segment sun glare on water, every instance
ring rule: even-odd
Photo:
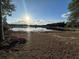
[[[33,24],[32,23],[32,20],[30,16],[26,16],[25,18],[25,22],[28,26],[26,27],[28,28],[27,31],[28,35],[27,36],[28,40],[30,40],[30,33],[31,35],[30,30],[31,30],[29,25]]]

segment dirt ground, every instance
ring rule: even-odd
[[[79,59],[79,32],[75,32],[77,31],[73,32],[69,31],[71,32],[68,31],[68,32],[61,31],[63,32],[59,31],[54,31],[52,32],[35,32],[27,33],[23,32],[25,33],[21,32],[17,32],[10,34],[14,36],[22,37],[26,38],[28,41],[26,44],[21,46],[22,47],[16,48],[20,51],[15,51],[15,50],[7,52],[1,51],[0,52],[0,59]]]

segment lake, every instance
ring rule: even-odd
[[[26,28],[11,28],[10,30],[16,31],[20,31],[33,32],[43,32],[48,31],[52,31],[54,30],[45,29],[47,28],[35,27],[37,28],[33,27],[28,27]]]

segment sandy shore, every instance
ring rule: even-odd
[[[30,35],[29,35],[25,32],[14,32],[10,35],[21,37],[23,37],[29,40],[28,43],[28,45],[26,42],[25,46],[24,44],[22,48],[19,48],[19,51],[11,51],[8,53],[4,52],[0,52],[0,58],[5,59],[79,59],[79,32],[66,32],[62,31],[64,32],[58,31],[55,31],[51,32],[31,32]],[[31,37],[29,39],[28,35],[29,36]]]

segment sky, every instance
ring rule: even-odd
[[[9,23],[13,23],[22,24],[20,23],[25,24],[45,24],[52,23],[56,22],[67,21],[67,17],[65,15],[69,13],[68,8],[68,4],[72,1],[70,0],[13,0],[13,4],[14,4],[16,8],[14,9],[16,9],[12,14],[12,16],[8,17],[7,22]]]

